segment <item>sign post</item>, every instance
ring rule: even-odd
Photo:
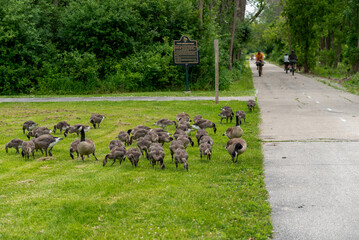
[[[215,59],[215,102],[217,105],[219,101],[218,97],[219,99],[219,54],[218,39],[214,40]]]
[[[197,41],[193,40],[191,40],[186,36],[182,36],[180,40],[174,40],[173,62],[176,65],[180,65],[186,68],[186,89],[187,93],[189,91],[188,74],[188,70],[190,66],[199,64],[199,56],[198,52]]]

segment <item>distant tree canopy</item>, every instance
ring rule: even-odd
[[[307,72],[311,70],[318,64],[326,67],[337,68],[339,63],[345,64],[352,73],[358,72],[359,68],[359,0],[331,0],[327,1],[307,0],[271,0],[267,5],[260,20],[252,24],[253,31],[257,33],[252,36],[252,47],[261,46],[266,53],[274,60],[279,60],[283,58],[284,53],[291,50],[295,50],[304,69]]]
[[[182,68],[172,64],[173,41],[185,35],[198,41],[201,64],[191,68],[191,89],[211,89],[214,85],[213,39],[220,39],[221,59],[220,64],[222,73],[220,88],[227,88],[232,79],[231,74],[226,74],[229,60],[228,54],[230,42],[234,8],[234,2],[229,0],[216,1],[188,0],[78,0],[0,0],[0,94],[24,94],[35,93],[58,94],[134,91],[147,91],[182,88],[184,76]],[[237,30],[233,49],[235,57],[232,61],[237,68],[241,68],[240,53],[250,34],[248,25],[243,20],[234,25]]]

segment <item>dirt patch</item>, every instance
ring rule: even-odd
[[[37,161],[43,161],[56,160],[56,158],[54,157],[40,157],[42,158],[38,158]]]
[[[28,184],[35,183],[35,180],[30,179],[26,179],[28,180],[18,181],[17,184]]]

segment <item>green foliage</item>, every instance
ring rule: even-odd
[[[30,0],[21,1],[13,0],[0,0],[0,67],[1,65],[0,94],[38,93],[45,94],[66,94],[129,91],[146,91],[178,89],[184,87],[184,68],[172,65],[172,41],[186,35],[198,41],[201,64],[190,69],[190,87],[194,89],[214,89],[213,39],[220,39],[221,46],[220,51],[221,89],[228,88],[236,74],[227,72],[229,36],[228,31],[234,9],[226,7],[226,13],[221,14],[222,20],[217,17],[223,3],[205,2],[203,21],[200,21],[197,0],[142,0],[138,1],[126,0],[68,0],[64,1]],[[250,28],[246,24],[240,23],[237,28],[235,51],[242,50],[251,33]],[[218,24],[228,21],[226,24]]]

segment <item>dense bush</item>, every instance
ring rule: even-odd
[[[208,8],[201,25],[196,0],[141,0],[137,1],[127,0],[69,0],[59,1],[37,0],[0,0],[0,94],[38,93],[45,94],[66,94],[129,91],[150,91],[168,89],[179,89],[184,87],[185,69],[172,64],[173,40],[179,39],[183,35],[187,35],[192,39],[198,40],[201,64],[190,68],[190,89],[212,89],[214,85],[214,77],[213,40],[220,37],[221,28],[216,22],[214,10]],[[228,47],[224,45],[221,49],[221,89],[227,88],[234,76],[226,70],[228,59]],[[248,38],[248,29],[244,27],[240,32],[242,38]],[[228,45],[228,36],[224,35],[223,42]]]

